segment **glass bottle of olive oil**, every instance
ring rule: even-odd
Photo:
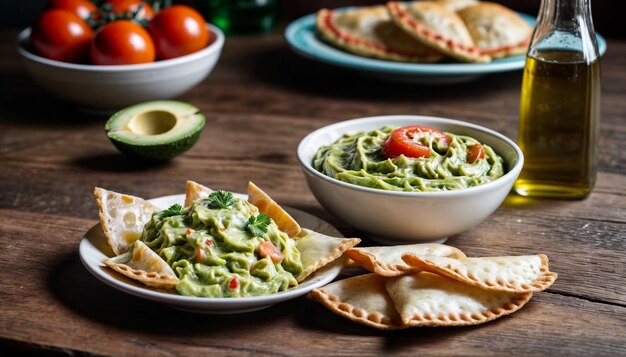
[[[600,66],[598,48],[591,18],[590,0],[542,0],[542,5],[527,57],[522,86],[518,143],[525,156],[525,165],[513,189],[522,196],[532,196],[562,198],[585,198],[595,185],[597,156],[596,151],[600,110]]]

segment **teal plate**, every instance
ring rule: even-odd
[[[329,45],[320,39],[316,33],[315,14],[310,14],[291,22],[285,30],[285,38],[292,49],[303,56],[319,61],[365,72],[372,75],[386,79],[420,83],[439,84],[457,83],[472,80],[484,74],[518,70],[523,69],[525,64],[525,56],[516,56],[495,60],[489,63],[445,63],[427,64],[405,63],[388,61],[362,57],[345,52]],[[599,34],[597,38],[600,54],[605,54],[607,46],[606,42]],[[520,13],[521,17],[534,27],[535,17]]]

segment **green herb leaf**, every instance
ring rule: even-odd
[[[230,192],[219,190],[221,191],[215,191],[210,194],[208,198],[209,200],[208,207],[213,209],[224,208],[228,208],[234,205],[235,201],[232,193]]]
[[[247,230],[255,236],[261,237],[267,232],[267,228],[271,222],[271,218],[263,213],[258,214],[260,215],[250,217],[247,222],[245,228]]]
[[[182,211],[183,207],[179,204],[174,204],[167,209],[161,212],[161,217],[164,218],[173,216],[178,215],[182,215],[183,213]]]

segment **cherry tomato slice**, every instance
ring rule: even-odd
[[[238,288],[239,286],[239,281],[237,276],[233,276],[229,283],[228,287],[230,290],[234,290]]]
[[[154,45],[150,36],[145,29],[135,22],[127,20],[119,20],[108,24],[102,27],[95,35],[91,45],[91,49],[90,53],[93,64],[100,65],[115,65],[136,64],[152,62],[155,60],[155,52]]]
[[[165,9],[156,14],[149,25],[149,30],[154,40],[158,58],[163,59],[168,59],[183,56],[200,50],[206,47],[213,39],[213,34],[207,30],[206,23],[203,17],[195,9],[182,5],[176,5]]]
[[[75,14],[66,10],[60,9],[52,9],[44,12],[38,19],[33,27],[31,38],[35,51],[40,55],[49,59],[66,62],[80,62],[85,58],[88,52],[90,43],[93,33],[92,29],[80,18]]]
[[[483,145],[482,146],[479,142],[468,147],[467,152],[467,157],[466,159],[468,163],[473,163],[479,159],[484,159],[485,155]]]
[[[258,250],[259,255],[264,258],[269,256],[271,260],[275,263],[282,261],[284,258],[284,256],[280,250],[276,247],[275,247],[271,241],[264,241],[259,245]]]
[[[127,13],[134,13],[141,5],[141,9],[137,15],[137,19],[139,20],[143,19],[147,20],[151,20],[154,16],[154,11],[151,5],[145,1],[141,0],[107,0],[107,3],[111,5],[113,13],[119,15]]]
[[[72,12],[78,16],[82,19],[86,19],[90,17],[91,14],[97,11],[97,8],[94,4],[87,0],[49,0],[49,8],[62,9]]]
[[[383,143],[382,148],[383,152],[387,158],[395,158],[401,155],[414,158],[426,157],[430,157],[430,150],[429,146],[422,144],[420,141],[428,135],[433,135],[436,139],[442,141],[447,147],[450,143],[451,139],[441,131],[427,126],[406,126],[395,129]]]

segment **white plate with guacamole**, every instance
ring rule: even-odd
[[[289,290],[269,295],[261,296],[237,298],[212,298],[185,296],[170,292],[163,292],[147,288],[143,285],[117,273],[108,268],[101,261],[114,255],[109,247],[99,223],[85,233],[80,243],[79,250],[80,257],[87,270],[103,282],[117,289],[135,296],[162,303],[178,309],[194,312],[218,314],[240,313],[258,310],[269,307],[277,303],[299,297],[308,293],[315,288],[323,286],[334,280],[342,270],[342,261],[337,261],[332,263],[316,272],[299,285]],[[314,216],[302,211],[288,207],[284,207],[301,226],[331,236],[344,237],[339,231],[328,223]],[[185,195],[171,195],[148,200],[163,210],[174,204],[183,204]],[[234,194],[240,198],[246,198],[246,195]]]

